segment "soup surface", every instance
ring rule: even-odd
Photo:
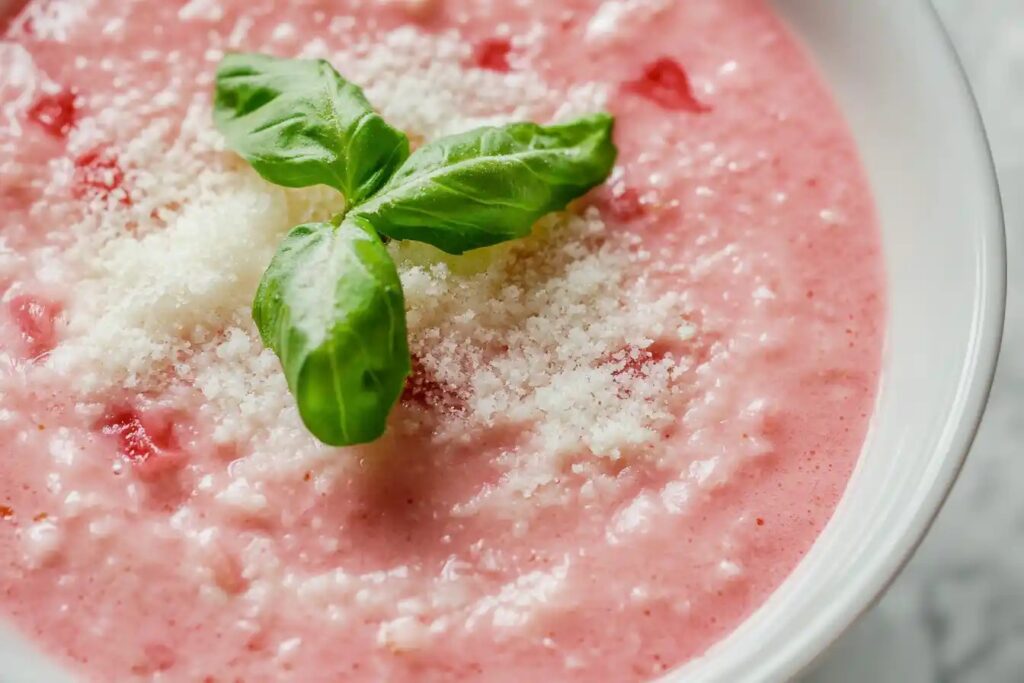
[[[858,456],[878,382],[885,299],[878,228],[853,141],[808,57],[762,0],[292,0],[31,0],[6,23],[0,57],[0,611],[83,680],[176,682],[645,681],[699,654],[748,616],[792,570],[831,516]],[[332,450],[304,430],[275,356],[260,344],[248,311],[260,275],[289,227],[340,210],[338,195],[323,188],[287,190],[267,184],[226,148],[211,122],[212,78],[220,57],[234,50],[326,58],[416,143],[479,126],[519,120],[556,121],[603,109],[615,114],[620,159],[611,179],[563,214],[544,219],[528,239],[454,258],[412,244],[390,244],[404,283],[415,370],[384,438],[369,446]]]

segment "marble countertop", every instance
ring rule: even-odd
[[[1019,304],[1024,293],[1024,63],[1024,0],[934,0],[957,46],[973,84],[989,132],[1004,198],[1009,255],[1009,294],[1007,324],[1000,362],[987,414],[966,467],[940,517],[913,560],[880,603],[834,647],[801,683],[1024,683],[1024,308]]]

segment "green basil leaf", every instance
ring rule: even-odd
[[[568,203],[604,181],[612,170],[617,152],[612,140],[613,118],[607,114],[595,114],[564,125],[542,126],[526,123],[484,128],[431,142],[417,150],[374,196],[353,211],[369,220],[378,232],[396,239],[410,239],[425,242],[453,254],[526,236],[536,220],[550,212],[564,209]]]
[[[388,414],[400,395],[411,368],[401,284],[394,263],[376,232],[362,220],[348,219],[337,227],[328,223],[311,223],[294,228],[286,237],[264,275],[253,303],[253,317],[265,345],[277,352],[305,425],[320,441],[337,446],[370,442],[383,434]]]
[[[336,188],[343,193],[349,206],[356,205],[378,190],[409,156],[409,143],[405,134],[391,127],[372,108],[360,89],[343,78],[326,61],[281,59],[259,54],[228,54],[222,61],[217,71],[214,110],[215,123],[226,138],[229,146],[247,160],[269,182],[288,187],[301,187],[323,184]]]

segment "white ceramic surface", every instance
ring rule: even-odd
[[[985,417],[963,471],[927,538],[880,603],[830,650],[801,683],[932,683],[939,681],[962,683],[1020,683],[1024,678],[1024,561],[1024,458],[1020,458],[1024,436],[1024,305],[1024,141],[1024,3],[1019,0],[934,0],[965,64],[989,132],[1004,201],[1008,254],[1008,305],[1002,351]]]
[[[829,80],[856,136],[881,216],[889,291],[889,315],[882,384],[867,443],[847,491],[832,521],[794,573],[758,612],[703,657],[664,678],[666,683],[787,681],[806,667],[880,595],[919,543],[952,485],[972,440],[985,405],[998,352],[1005,301],[1005,247],[997,185],[981,122],[954,52],[931,6],[922,0],[774,0],[778,8],[805,42]]]
[[[959,469],[983,409],[997,353],[1004,306],[1005,251],[996,185],[979,118],[955,57],[929,5],[922,0],[774,0],[808,46],[834,89],[858,139],[883,223],[890,306],[884,377],[868,441],[852,482],[832,522],[796,571],[755,615],[703,657],[664,678],[665,683],[786,681],[812,661],[878,596],[913,551],[937,511]],[[22,639],[0,626],[0,683],[61,683],[66,680]]]

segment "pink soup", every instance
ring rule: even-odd
[[[81,681],[239,682],[648,681],[705,651],[758,607],[798,563],[832,515],[861,449],[878,381],[885,304],[878,225],[853,140],[811,61],[763,0],[292,0],[29,0],[4,23],[0,52],[0,613]],[[289,227],[340,209],[338,195],[323,188],[289,191],[266,183],[226,147],[211,123],[212,76],[220,57],[235,49],[327,59],[416,143],[476,127],[519,120],[555,122],[603,109],[615,114],[620,159],[610,180],[564,213],[542,220],[528,239],[455,257],[409,243],[389,244],[403,280],[415,370],[384,439],[368,446],[332,450],[304,430],[275,356],[260,344],[248,311],[259,277]]]

